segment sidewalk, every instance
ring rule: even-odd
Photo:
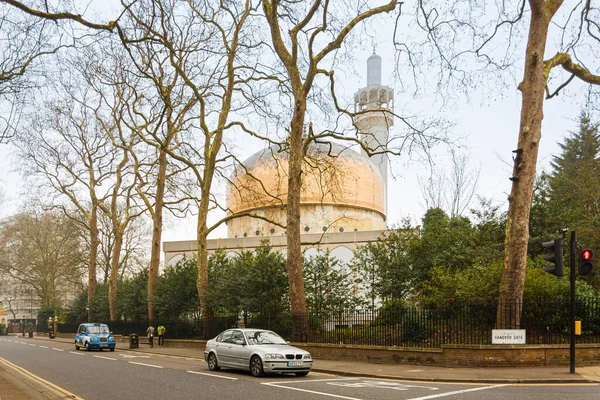
[[[515,383],[581,383],[600,382],[600,365],[595,366],[577,367],[575,374],[569,374],[569,366],[559,367],[531,368],[453,368],[418,365],[396,364],[379,364],[360,362],[324,360],[316,359],[313,363],[313,371],[345,376],[356,376],[417,381],[444,382],[500,383],[504,384]],[[141,344],[138,349],[130,350],[127,344],[118,342],[117,347],[118,351],[133,351],[154,354],[167,355],[198,359],[205,367],[203,348],[169,348],[167,339],[167,347],[159,347],[155,345],[152,349],[146,344]],[[52,340],[71,343],[73,339],[63,338],[57,338]],[[38,340],[50,340],[43,337],[33,337]]]

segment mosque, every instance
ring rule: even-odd
[[[339,144],[330,142],[312,143],[303,164],[303,178],[301,200],[301,218],[303,251],[308,256],[327,250],[344,264],[353,260],[353,250],[369,242],[376,241],[386,230],[388,159],[385,153],[369,155],[362,149],[360,153]],[[238,253],[245,250],[254,250],[266,239],[274,250],[286,252],[285,222],[286,212],[287,175],[289,154],[279,150],[278,146],[272,146],[256,153],[243,162],[243,167],[234,172],[227,189],[227,205],[229,215],[248,213],[262,217],[258,218],[246,215],[231,219],[227,223],[227,238],[207,240],[209,253],[221,248],[228,253]],[[393,89],[381,84],[381,57],[373,53],[367,60],[367,86],[359,90],[354,97],[355,124],[364,143],[376,152],[385,150],[388,142],[390,128],[393,124]],[[164,259],[167,266],[196,253],[197,245],[195,240],[163,242]]]

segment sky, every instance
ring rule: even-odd
[[[517,146],[521,100],[520,94],[515,85],[509,85],[502,92],[492,96],[476,89],[469,100],[463,99],[457,101],[446,109],[444,115],[451,118],[455,124],[449,135],[459,141],[463,153],[469,157],[468,168],[480,170],[476,193],[492,201],[506,211],[512,170],[512,152]],[[429,165],[426,161],[410,160],[407,156],[391,157],[388,187],[388,227],[399,224],[403,218],[408,218],[415,224],[419,224],[426,209],[417,177],[427,178]],[[542,136],[539,149],[538,170],[548,169],[552,155],[559,152],[558,144],[571,131],[576,129],[578,116],[582,106],[582,96],[559,96],[545,102]],[[406,110],[427,115],[434,100],[426,95],[415,98],[409,93],[403,92],[397,79],[398,71],[394,70],[394,50],[389,40],[391,28],[380,26],[381,34],[375,47],[378,54],[382,56],[382,84],[393,87],[395,94],[395,111]],[[13,169],[15,165],[14,150],[10,145],[0,145],[0,185],[5,195],[0,217],[4,217],[15,213],[22,204],[22,194],[29,189],[23,187],[18,172]],[[344,100],[349,104],[353,102],[352,93],[366,85],[366,60],[373,50],[372,44],[363,40],[355,49],[355,64],[341,73],[340,91],[344,93]],[[190,216],[184,220],[167,218],[162,241],[195,240],[195,216]],[[448,168],[448,148],[443,145],[433,149],[431,162],[439,169]],[[226,237],[226,229],[223,225],[212,234],[211,238]],[[243,150],[242,158],[247,157],[261,148],[249,148]],[[578,89],[571,89],[574,94]],[[399,129],[397,125],[391,130]]]

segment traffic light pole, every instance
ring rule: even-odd
[[[575,373],[575,300],[575,290],[576,272],[575,274],[577,248],[576,235],[576,231],[571,231],[570,240],[570,327],[569,331],[570,335],[570,373],[573,374]]]

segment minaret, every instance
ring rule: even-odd
[[[374,53],[367,59],[367,86],[359,90],[354,97],[355,113],[360,113],[354,117],[354,123],[358,130],[364,143],[370,148],[371,152],[378,152],[386,150],[389,136],[389,130],[393,123],[393,91],[390,87],[381,85],[381,57]],[[376,154],[370,157],[371,161],[377,166],[383,177],[384,185],[385,212],[387,216],[388,155],[384,153],[380,154]],[[362,149],[362,153],[368,156],[367,152]]]

